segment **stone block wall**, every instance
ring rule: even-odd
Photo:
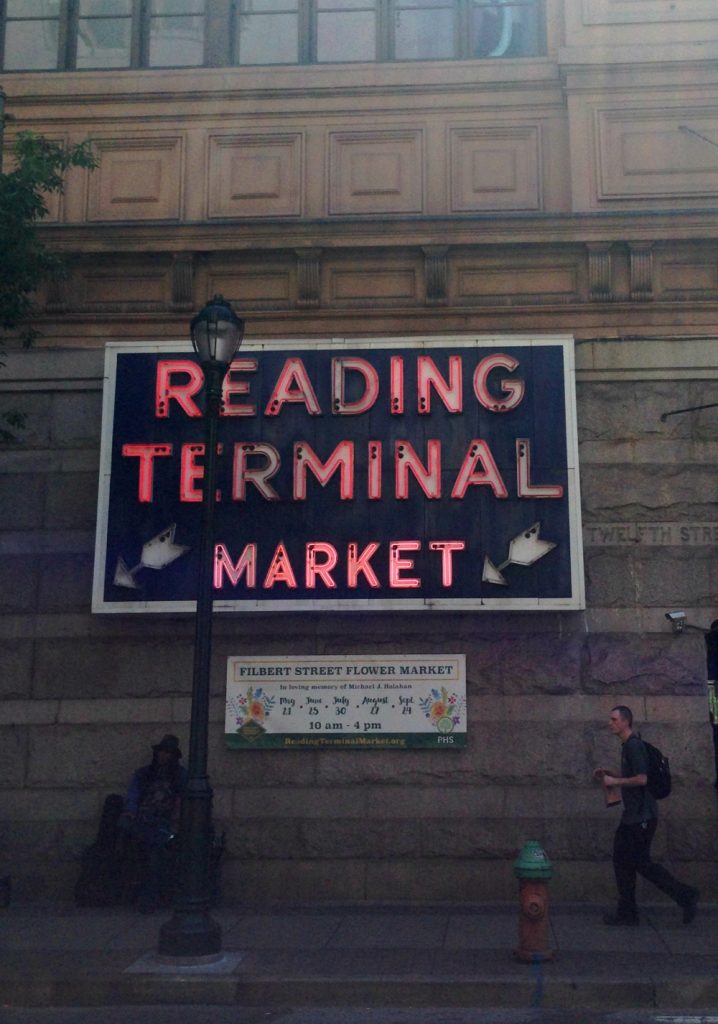
[[[670,752],[676,778],[675,795],[667,802],[658,847],[663,857],[708,888],[713,885],[715,795],[710,783],[710,738],[707,724],[700,637],[677,657],[663,638],[658,651],[641,656],[633,637],[545,637],[558,670],[549,676],[542,668],[543,635],[521,637],[522,659],[511,658],[517,635],[476,637],[471,623],[448,616],[436,621],[423,637],[411,634],[412,622],[394,621],[383,645],[371,623],[364,623],[365,641],[345,644],[352,651],[401,648],[419,652],[464,649],[468,652],[469,744],[467,751],[227,751],[223,744],[223,667],[228,653],[291,653],[296,640],[279,638],[269,622],[258,635],[219,623],[214,666],[210,763],[218,828],[227,831],[226,897],[246,899],[459,900],[511,898],[515,887],[510,868],[517,850],[529,837],[541,841],[558,867],[554,884],[558,898],[597,898],[610,892],[610,848],[617,812],[605,810],[589,775],[596,764],[616,764],[617,747],[604,726],[608,709],[616,702],[630,703],[646,734]],[[64,650],[69,693],[2,701],[0,817],[4,823],[1,862],[20,879],[20,892],[58,896],[70,892],[82,846],[91,841],[104,794],[123,789],[131,771],[165,730],[176,731],[186,742],[189,705],[187,622],[164,623],[179,633],[175,661],[185,661],[183,672],[173,673],[166,642],[125,643],[120,637],[102,642],[109,673],[103,673],[100,662],[86,675],[82,655],[99,643],[81,639],[56,642],[58,658]],[[311,646],[320,654],[337,647],[338,640],[313,631]],[[143,670],[154,658],[168,669],[166,677]],[[126,655],[128,649],[146,654],[139,664]]]
[[[556,865],[553,892],[556,899],[608,899],[612,893],[611,840],[618,812],[605,809],[590,776],[594,765],[617,765],[618,746],[606,729],[608,710],[618,702],[632,706],[641,729],[670,754],[676,792],[664,805],[655,851],[679,873],[717,897],[712,738],[708,722],[704,641],[698,632],[673,637],[662,613],[685,604],[696,624],[709,625],[717,603],[714,545],[697,533],[681,542],[680,526],[712,523],[716,494],[711,414],[660,425],[660,412],[718,397],[712,381],[627,379],[605,382],[584,374],[578,389],[588,609],[579,613],[477,613],[216,615],[209,760],[217,826],[228,834],[224,897],[229,901],[304,899],[465,901],[514,898],[513,858],[526,839],[539,839]],[[89,614],[99,447],[101,367],[99,352],[84,352],[85,381],[56,372],[51,383],[0,392],[0,409],[23,406],[29,417],[21,441],[0,450],[0,826],[0,874],[12,873],[18,898],[70,898],[83,847],[93,840],[104,795],[124,790],[130,775],[164,731],[176,732],[187,747],[194,622],[187,616]],[[466,652],[470,743],[465,751],[227,751],[223,743],[225,669],[229,655],[427,654]],[[670,544],[649,530],[658,524],[672,529]]]

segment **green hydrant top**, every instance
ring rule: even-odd
[[[546,853],[537,841],[527,841],[514,864],[514,875],[520,879],[549,880],[552,876],[553,867]]]

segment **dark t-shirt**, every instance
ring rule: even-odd
[[[622,790],[623,810],[621,824],[634,824],[657,818],[657,804],[646,787],[633,786],[629,787],[623,786]],[[648,757],[644,744],[638,735],[634,733],[622,744],[621,759],[621,777],[630,778],[640,774],[647,774],[648,768]]]
[[[169,765],[163,766],[154,763],[137,770],[131,781],[126,800],[126,809],[135,815],[134,830],[136,837],[142,842],[152,845],[163,845],[169,838],[172,832],[172,821],[178,797],[182,794],[186,783],[187,775],[185,768],[179,765]]]

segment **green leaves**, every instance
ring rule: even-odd
[[[36,334],[28,323],[32,310],[32,294],[43,281],[64,272],[64,264],[61,258],[49,251],[37,236],[36,225],[48,214],[47,197],[63,192],[65,172],[71,167],[95,168],[97,163],[90,140],[68,147],[30,132],[20,132],[12,149],[14,169],[0,174],[0,328],[4,330],[20,329],[23,342],[29,345]]]
[[[25,429],[26,423],[26,415],[16,410],[10,410],[0,414],[0,442],[5,443],[10,443],[17,440],[17,436],[16,431]],[[8,424],[4,427],[2,424]]]

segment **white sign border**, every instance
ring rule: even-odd
[[[442,335],[372,338],[259,339],[243,343],[242,352],[282,351],[295,352],[302,349],[395,348],[413,348],[417,349],[509,347],[519,345],[535,347],[560,346],[563,351],[570,557],[571,561],[571,596],[566,598],[458,598],[360,599],[232,600],[214,599],[213,608],[219,612],[270,612],[357,611],[365,612],[430,610],[445,611],[526,611],[582,610],[586,608],[585,596],[575,383],[574,337],[569,334],[538,336],[521,334],[461,335]],[[104,601],[104,589],[117,357],[126,353],[194,352],[189,342],[168,340],[160,342],[110,342],[106,344],[97,521],[92,600],[92,613],[183,613],[196,611],[195,601]]]
[[[455,745],[450,741],[438,742],[436,746],[410,743],[398,749],[439,749],[462,750],[466,748],[469,722],[467,696],[466,653],[430,654],[383,654],[330,655],[228,656],[227,661],[224,730],[225,743],[237,734],[231,721],[234,712],[228,706],[235,692],[248,686],[272,690],[275,685],[305,686],[305,695],[295,694],[297,701],[310,696],[312,690],[324,691],[333,687],[344,689],[352,683],[357,691],[365,684],[374,684],[379,687],[385,683],[400,684],[414,694],[444,685],[460,691],[462,725],[449,734],[464,741]],[[278,713],[275,718],[280,724],[267,730],[268,736],[296,738],[299,742],[285,746],[247,743],[241,746],[227,745],[232,751],[299,749],[302,739],[319,740],[318,746],[323,746],[330,729],[323,729],[316,735],[309,730],[282,730]],[[384,736],[424,737],[434,739],[441,735],[435,725],[427,726],[420,720],[420,726],[412,729],[389,729],[376,735],[379,740]],[[359,740],[367,735],[367,730],[358,730],[351,727],[336,732],[346,744],[327,743],[325,749],[361,749],[361,744],[353,745],[352,739]],[[395,675],[394,668],[402,666],[435,668],[446,666],[455,668],[455,675],[410,673]],[[390,669],[391,678],[385,678],[385,674],[361,673],[355,675],[347,670],[358,665],[366,667],[374,666]],[[327,666],[337,667],[341,670],[332,676],[306,672],[311,669],[321,669]],[[257,675],[249,674],[243,679],[236,678],[237,667],[260,670]],[[263,675],[261,669],[284,669],[283,674]],[[383,748],[380,743],[375,749],[392,749],[394,744]],[[417,702],[417,719],[423,714]],[[357,708],[353,715],[366,714]],[[360,697],[361,693],[357,692],[349,696]],[[297,669],[305,670],[301,677]]]

